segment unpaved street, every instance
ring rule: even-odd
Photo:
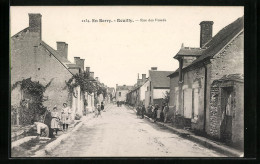
[[[111,157],[115,156],[132,157],[130,156],[139,157],[161,157],[165,156],[172,157],[218,157],[223,155],[199,145],[191,141],[184,139],[161,127],[144,119],[137,118],[134,111],[126,108],[125,106],[120,107],[110,104],[106,106],[106,112],[102,112],[102,118],[94,118],[85,122],[80,128],[65,141],[60,144],[52,153],[47,156],[52,157]]]

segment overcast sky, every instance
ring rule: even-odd
[[[56,50],[56,41],[65,41],[68,45],[68,57],[71,62],[74,62],[74,57],[77,56],[85,59],[85,67],[90,66],[91,71],[95,72],[95,76],[108,86],[113,88],[117,84],[135,85],[138,74],[148,74],[148,70],[152,67],[158,67],[158,70],[173,71],[178,67],[178,62],[172,57],[177,53],[183,42],[184,46],[195,47],[199,47],[200,31],[199,22],[207,20],[214,21],[213,30],[213,36],[221,29],[243,15],[244,11],[243,7],[175,7],[177,6],[157,7],[120,6],[110,7],[81,7],[33,7],[11,7],[10,11],[11,17],[11,36],[15,34],[28,26],[29,22],[28,13],[38,13],[42,14],[42,39]],[[118,19],[131,19],[135,20],[146,19],[156,19],[166,19],[166,22],[151,22],[117,23],[87,23],[81,21],[84,19],[109,19],[113,20]]]

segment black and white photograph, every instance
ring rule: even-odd
[[[24,157],[41,157],[45,158],[62,157],[201,157],[244,157],[244,6],[239,6],[10,6],[10,82],[11,102],[10,106],[11,146],[10,150],[11,158]]]

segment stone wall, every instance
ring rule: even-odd
[[[243,70],[244,62],[244,34],[243,32],[239,35],[219,53],[212,58],[209,70],[210,74],[208,77],[208,85],[211,90],[209,99],[207,105],[207,109],[209,109],[209,120],[207,128],[207,133],[211,136],[216,138],[220,138],[221,112],[221,90],[212,81],[220,79],[225,75],[234,74],[244,74],[244,68]],[[244,95],[243,84],[238,84],[234,82],[229,82],[235,84],[233,85],[235,106],[233,107],[235,111],[232,117],[232,142],[241,144],[243,140],[244,118],[244,110],[243,106],[244,100],[243,94]]]
[[[228,45],[219,53],[212,58],[214,59],[211,59],[211,74],[210,83],[211,85],[213,81],[221,78],[225,75],[230,74],[244,74],[244,33],[242,32],[241,34]]]

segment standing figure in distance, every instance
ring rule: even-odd
[[[68,130],[69,116],[69,107],[67,107],[67,103],[63,103],[63,107],[61,113],[61,121],[63,125],[63,131],[67,131]]]
[[[51,113],[52,118],[51,123],[51,127],[53,130],[54,132],[55,130],[56,136],[59,128],[59,123],[60,117],[58,111],[57,113],[57,108],[58,107],[54,106],[53,111]]]

